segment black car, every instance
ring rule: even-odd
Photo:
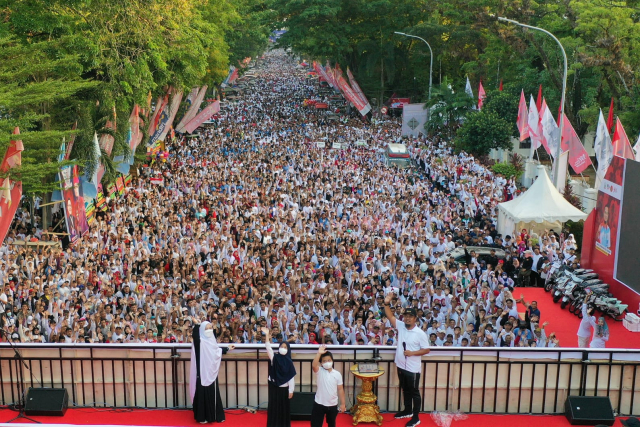
[[[504,260],[506,255],[503,249],[489,247],[473,246],[467,246],[467,250],[470,255],[472,251],[476,253],[476,256],[479,262],[484,260],[486,262],[487,258],[491,256],[491,250],[495,250],[495,256],[500,260]],[[446,264],[451,256],[452,256],[457,264],[464,263],[465,261],[465,253],[463,247],[458,247],[447,253],[439,258]]]

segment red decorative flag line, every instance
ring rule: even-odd
[[[635,154],[633,150],[630,142],[623,127],[619,118],[618,117],[616,124],[614,135],[612,139],[613,150],[613,154],[616,156],[633,160],[635,160]]]
[[[485,97],[486,99],[486,94],[481,81],[480,81],[479,85],[478,98],[478,110],[481,110]]]
[[[611,101],[610,110],[609,110],[607,122],[607,129],[610,133],[611,132],[613,131],[614,119],[614,99],[612,96]]]
[[[21,181],[15,181],[5,177],[0,184],[0,243],[3,242],[9,229],[19,205],[22,194],[22,185]],[[0,171],[6,173],[11,169],[21,165],[21,154],[24,148],[21,140],[11,140],[10,144],[0,166]],[[13,134],[18,136],[20,133],[19,128],[15,127]]]
[[[503,82],[501,78],[499,86],[499,91],[503,91]]]
[[[591,160],[570,122],[564,114],[563,116],[564,124],[561,139],[561,148],[563,153],[569,152],[569,163],[576,173],[581,173],[592,164]]]
[[[524,92],[522,89],[521,96],[519,106],[517,122],[517,126],[520,133],[520,141],[523,141],[528,138],[530,133],[528,123],[528,112]]]

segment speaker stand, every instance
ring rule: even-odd
[[[20,419],[24,419],[32,422],[38,424],[42,423],[26,416],[24,412],[26,404],[25,399],[25,388],[23,370],[23,366],[29,369],[21,355],[13,344],[10,339],[6,340],[14,351],[14,359],[16,363],[16,367],[18,372],[18,391],[19,395],[18,400],[18,404],[13,406],[18,408],[19,412],[17,416],[5,422],[6,423],[10,423]],[[0,331],[5,332],[1,330]]]

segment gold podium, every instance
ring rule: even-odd
[[[353,415],[353,424],[354,426],[361,422],[371,422],[375,423],[379,426],[382,425],[383,418],[380,414],[379,407],[376,403],[377,397],[372,391],[374,381],[384,373],[384,369],[379,369],[377,373],[360,373],[357,365],[353,365],[350,369],[351,373],[362,381],[362,390],[357,396],[357,404],[351,408],[351,412]]]

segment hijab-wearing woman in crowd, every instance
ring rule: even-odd
[[[195,420],[203,425],[209,422],[225,422],[224,408],[220,393],[218,382],[218,375],[221,363],[222,355],[234,348],[233,344],[225,348],[219,346],[213,331],[213,326],[209,321],[204,321],[199,325],[195,325],[193,329],[193,341],[191,355],[190,390]]]
[[[270,330],[262,327],[261,331],[266,337],[265,341],[267,351],[270,361],[268,383],[268,400],[267,427],[288,427],[291,425],[290,420],[290,400],[293,396],[296,371],[291,358],[291,351],[290,344],[286,341],[281,343],[278,349],[278,353],[274,354],[271,344]]]

